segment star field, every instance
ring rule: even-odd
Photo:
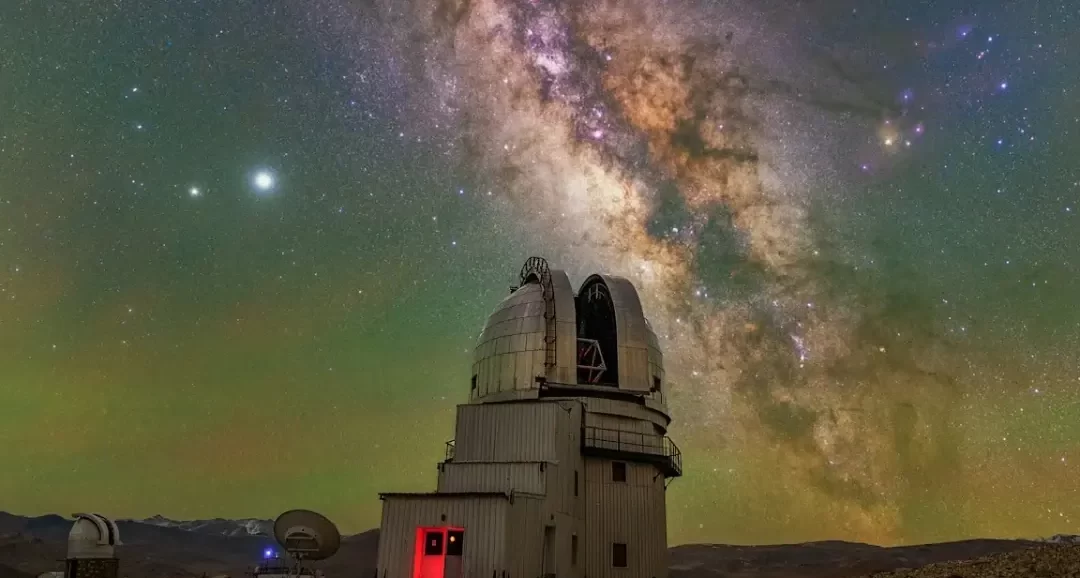
[[[17,0],[0,8],[0,200],[0,415],[1,509],[30,514],[92,509],[118,517],[269,517],[292,507],[318,508],[351,532],[378,525],[378,491],[430,489],[465,386],[474,338],[527,256],[542,254],[578,281],[597,269],[630,277],[663,344],[686,475],[669,488],[669,539],[681,542],[783,542],[837,538],[888,544],[1077,532],[1080,418],[1080,96],[1079,7],[1070,2],[780,3],[511,0],[242,2],[40,3]]]

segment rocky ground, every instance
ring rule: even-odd
[[[873,578],[1011,578],[1015,577],[1048,578],[1080,578],[1080,545],[1047,545],[996,554],[972,560],[954,561],[931,564],[918,569],[904,569],[881,573],[873,574]]]

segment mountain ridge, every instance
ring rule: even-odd
[[[251,518],[232,519],[222,518],[187,520],[175,520],[158,514],[144,519],[122,519],[117,521],[141,523],[165,527],[172,527],[197,532],[219,534],[229,536],[272,536],[274,521],[269,519]]]
[[[1079,544],[1080,537],[1062,533],[1053,537],[1028,540],[1002,540],[978,539],[944,543],[889,547],[836,540],[792,544],[760,545],[688,544],[670,547],[670,578],[853,578],[1009,553],[1054,544]],[[257,564],[264,549],[277,547],[272,535],[272,521],[258,518],[231,519],[175,520],[159,515],[144,519],[117,519],[123,545],[118,550],[123,578],[179,578],[220,575],[243,576]],[[53,514],[29,518],[0,511],[0,578],[26,578],[61,568],[72,520]],[[315,565],[330,578],[349,576],[365,577],[374,574],[379,531],[375,529],[343,537],[341,548],[336,556]]]

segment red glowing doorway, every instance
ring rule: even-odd
[[[412,578],[462,578],[462,561],[464,529],[453,527],[418,527],[416,533],[413,571]]]

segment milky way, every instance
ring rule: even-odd
[[[439,106],[459,124],[472,164],[497,176],[491,179],[508,192],[502,218],[519,221],[577,275],[596,267],[635,279],[667,348],[670,371],[679,383],[676,411],[686,430],[743,454],[765,453],[787,477],[787,490],[798,505],[826,517],[829,526],[868,540],[897,540],[903,532],[903,505],[913,490],[904,481],[908,472],[951,459],[945,414],[956,391],[947,370],[934,360],[942,344],[917,311],[925,305],[881,290],[840,254],[821,248],[809,216],[815,193],[835,171],[824,143],[830,114],[852,114],[867,130],[890,109],[815,59],[759,37],[752,44],[766,59],[748,57],[743,32],[766,27],[759,15],[648,1],[575,4],[547,0],[423,2],[402,13],[387,12],[401,28],[395,41],[418,74],[413,80],[427,111]],[[798,68],[812,68],[827,79],[799,88]]]

